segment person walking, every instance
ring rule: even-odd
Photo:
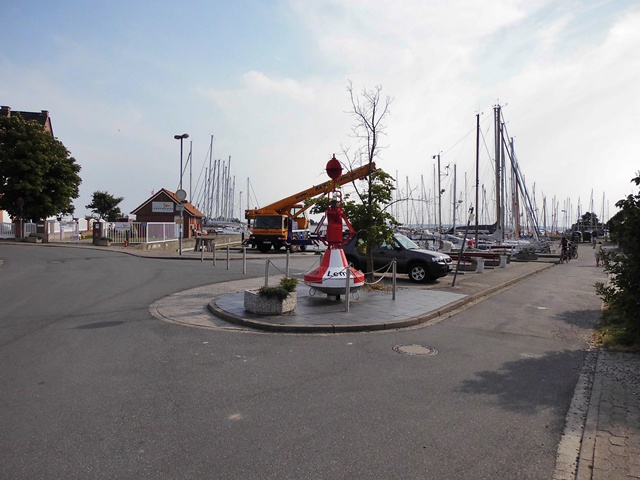
[[[602,260],[604,265],[604,261],[602,258],[603,250],[603,246],[602,241],[600,241],[593,247],[595,251],[594,252],[596,262],[596,266],[599,267],[600,265],[600,261]]]

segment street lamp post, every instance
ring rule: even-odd
[[[184,232],[184,218],[183,213],[186,194],[182,187],[183,171],[183,140],[190,137],[187,133],[180,135],[174,135],[174,139],[180,140],[180,166],[179,187],[178,191],[179,195],[177,195],[180,202],[180,217],[179,240],[179,255],[182,256],[182,243]]]
[[[180,169],[179,184],[179,188],[182,189],[183,187],[182,181],[183,175],[183,140],[190,137],[187,133],[185,133],[181,135],[174,135],[174,139],[179,140],[180,140]]]

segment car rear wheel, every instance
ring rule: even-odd
[[[420,262],[421,263],[414,263],[410,268],[408,272],[409,279],[413,282],[419,283],[424,282],[430,280],[430,275],[427,268],[425,264]]]

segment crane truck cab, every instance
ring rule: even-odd
[[[306,244],[300,242],[307,241],[311,244],[308,227],[309,221],[304,212],[304,207],[300,204],[295,204],[286,214],[257,214],[248,218],[249,221],[250,235],[247,243],[261,252],[266,253],[273,247],[276,251],[285,247],[293,252],[299,249],[302,251],[306,250]]]

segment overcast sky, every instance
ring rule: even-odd
[[[323,169],[333,153],[355,147],[347,86],[350,79],[356,91],[381,85],[383,96],[393,98],[378,166],[396,176],[403,195],[408,188],[415,199],[423,189],[433,197],[434,155],[441,151],[441,166],[449,175],[443,178],[446,204],[452,204],[452,167],[456,164],[458,197],[473,197],[476,113],[481,113],[483,137],[480,181],[489,195],[493,188],[493,106],[500,103],[524,178],[540,209],[545,197],[549,209],[554,196],[559,208],[588,211],[592,194],[597,215],[611,216],[616,201],[636,190],[630,181],[640,167],[640,3],[635,0],[442,0],[339,0],[131,1],[0,1],[0,103],[19,111],[50,111],[54,132],[82,167],[81,197],[74,202],[77,216],[85,216],[93,191],[102,190],[125,198],[120,207],[127,214],[160,188],[176,189],[179,180],[180,148],[173,135],[189,133],[184,151],[193,150],[193,191],[207,156],[213,134],[213,159],[231,159],[231,173],[236,177],[236,217],[246,206],[247,178],[251,185],[251,204],[264,205],[327,180]]]

